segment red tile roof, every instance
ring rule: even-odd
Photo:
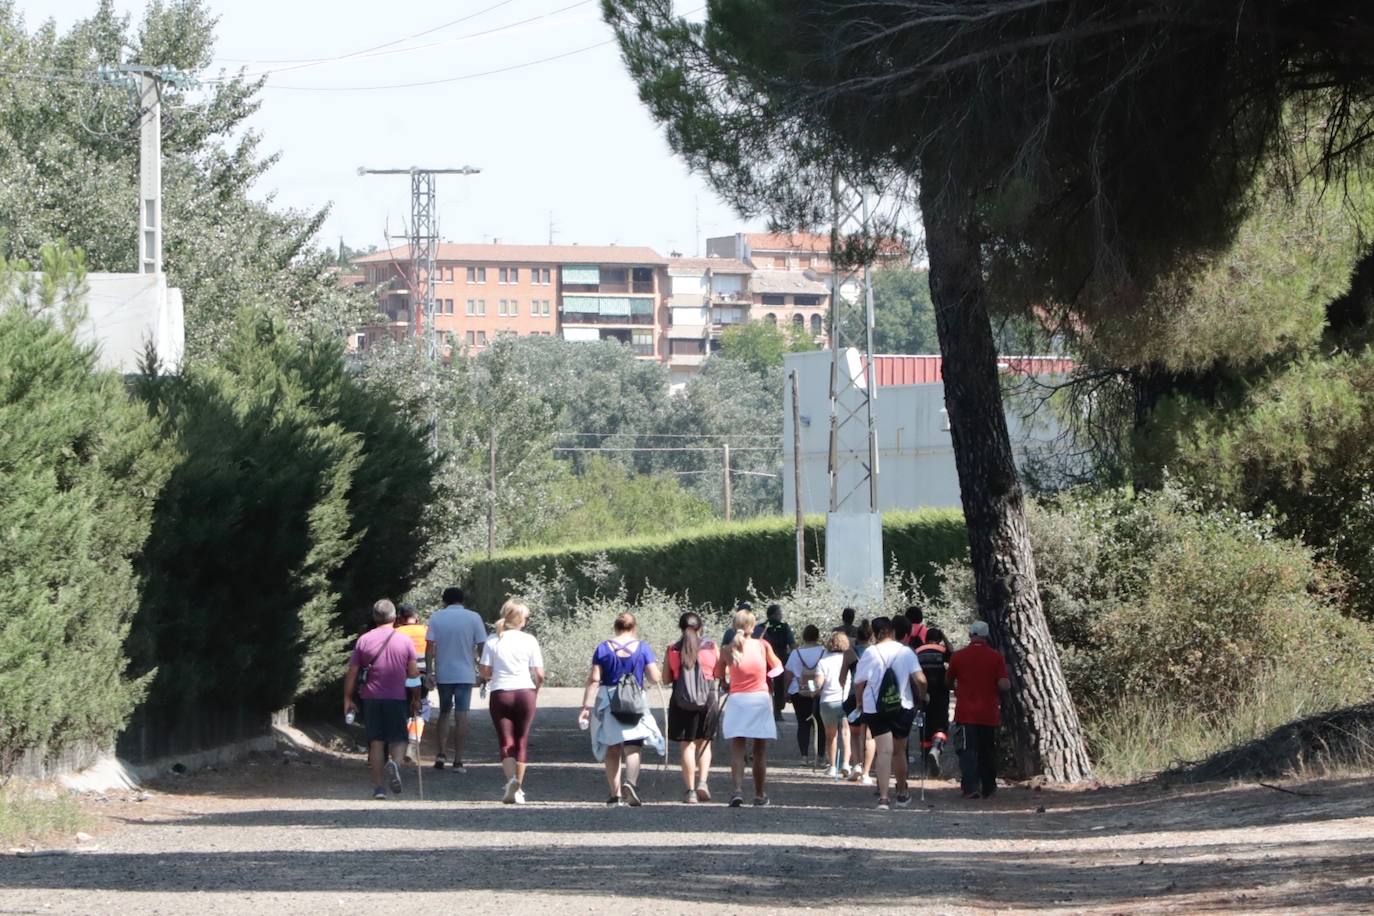
[[[650,248],[641,246],[536,245],[442,243],[437,246],[436,261],[470,262],[476,264],[511,263],[585,264],[589,265],[608,264],[643,266],[667,266],[668,260]],[[394,258],[404,262],[409,256],[409,246],[401,246],[389,251],[381,251],[356,259],[355,264],[389,262]]]
[[[942,357],[938,355],[876,355],[874,359],[874,373],[878,387],[936,383],[943,382]],[[1076,363],[1071,359],[1060,357],[1032,356],[1008,356],[999,359],[999,368],[1002,372],[1015,375],[1043,375],[1066,374],[1074,369]]]
[[[752,250],[771,251],[789,251],[828,252],[830,247],[830,235],[796,232],[794,233],[748,233],[744,235],[745,242]]]

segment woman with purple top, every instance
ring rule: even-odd
[[[660,673],[652,647],[637,638],[637,622],[633,614],[624,611],[615,618],[614,636],[598,645],[592,660],[584,693],[584,701],[579,713],[579,726],[589,729],[594,754],[598,760],[604,760],[606,780],[610,791],[607,807],[640,806],[642,802],[637,788],[641,749],[647,742],[662,755],[665,749],[664,739],[648,706],[634,721],[627,721],[611,712],[611,692],[628,676],[639,686],[660,681]]]

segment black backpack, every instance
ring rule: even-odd
[[[763,638],[773,649],[775,654],[780,661],[785,661],[788,654],[789,634],[789,626],[784,622],[770,622],[766,624],[763,634]]]
[[[681,661],[681,649],[679,643],[679,671],[672,688],[672,703],[678,708],[692,712],[701,712],[708,708],[710,701],[710,686],[701,665],[699,655],[696,664],[689,669]]]

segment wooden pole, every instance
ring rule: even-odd
[[[732,521],[732,488],[731,473],[730,446],[726,443],[723,448],[723,477],[724,517],[727,522]]]
[[[797,590],[802,591],[805,587],[805,525],[802,492],[801,445],[798,372],[794,369],[789,372],[793,430],[792,445],[796,541],[796,572]]]
[[[496,434],[493,427],[489,434],[489,471],[487,529],[487,559],[491,558],[494,551],[495,541],[496,470]]]

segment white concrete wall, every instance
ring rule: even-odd
[[[164,372],[179,372],[184,354],[184,311],[180,290],[167,288],[165,274],[130,274],[92,273],[86,277],[88,291],[84,303],[87,317],[78,325],[76,337],[97,347],[100,368],[128,374],[137,373],[148,343],[154,346]]]
[[[881,387],[875,402],[879,449],[879,511],[933,507],[960,507],[960,491],[944,408],[943,383]],[[798,369],[800,413],[802,420],[802,499],[806,511],[820,513],[828,511],[829,399],[830,351],[786,355],[785,369]],[[1037,416],[1033,428],[1014,410],[1008,413],[1008,427],[1019,458],[1029,444],[1052,441],[1059,430],[1049,416]],[[792,411],[788,381],[784,374],[783,483],[783,511],[789,513],[794,509]],[[866,428],[861,420],[854,422],[851,435],[840,445],[866,455]],[[841,479],[841,495],[852,490],[854,479]],[[866,494],[856,496],[866,507]]]

